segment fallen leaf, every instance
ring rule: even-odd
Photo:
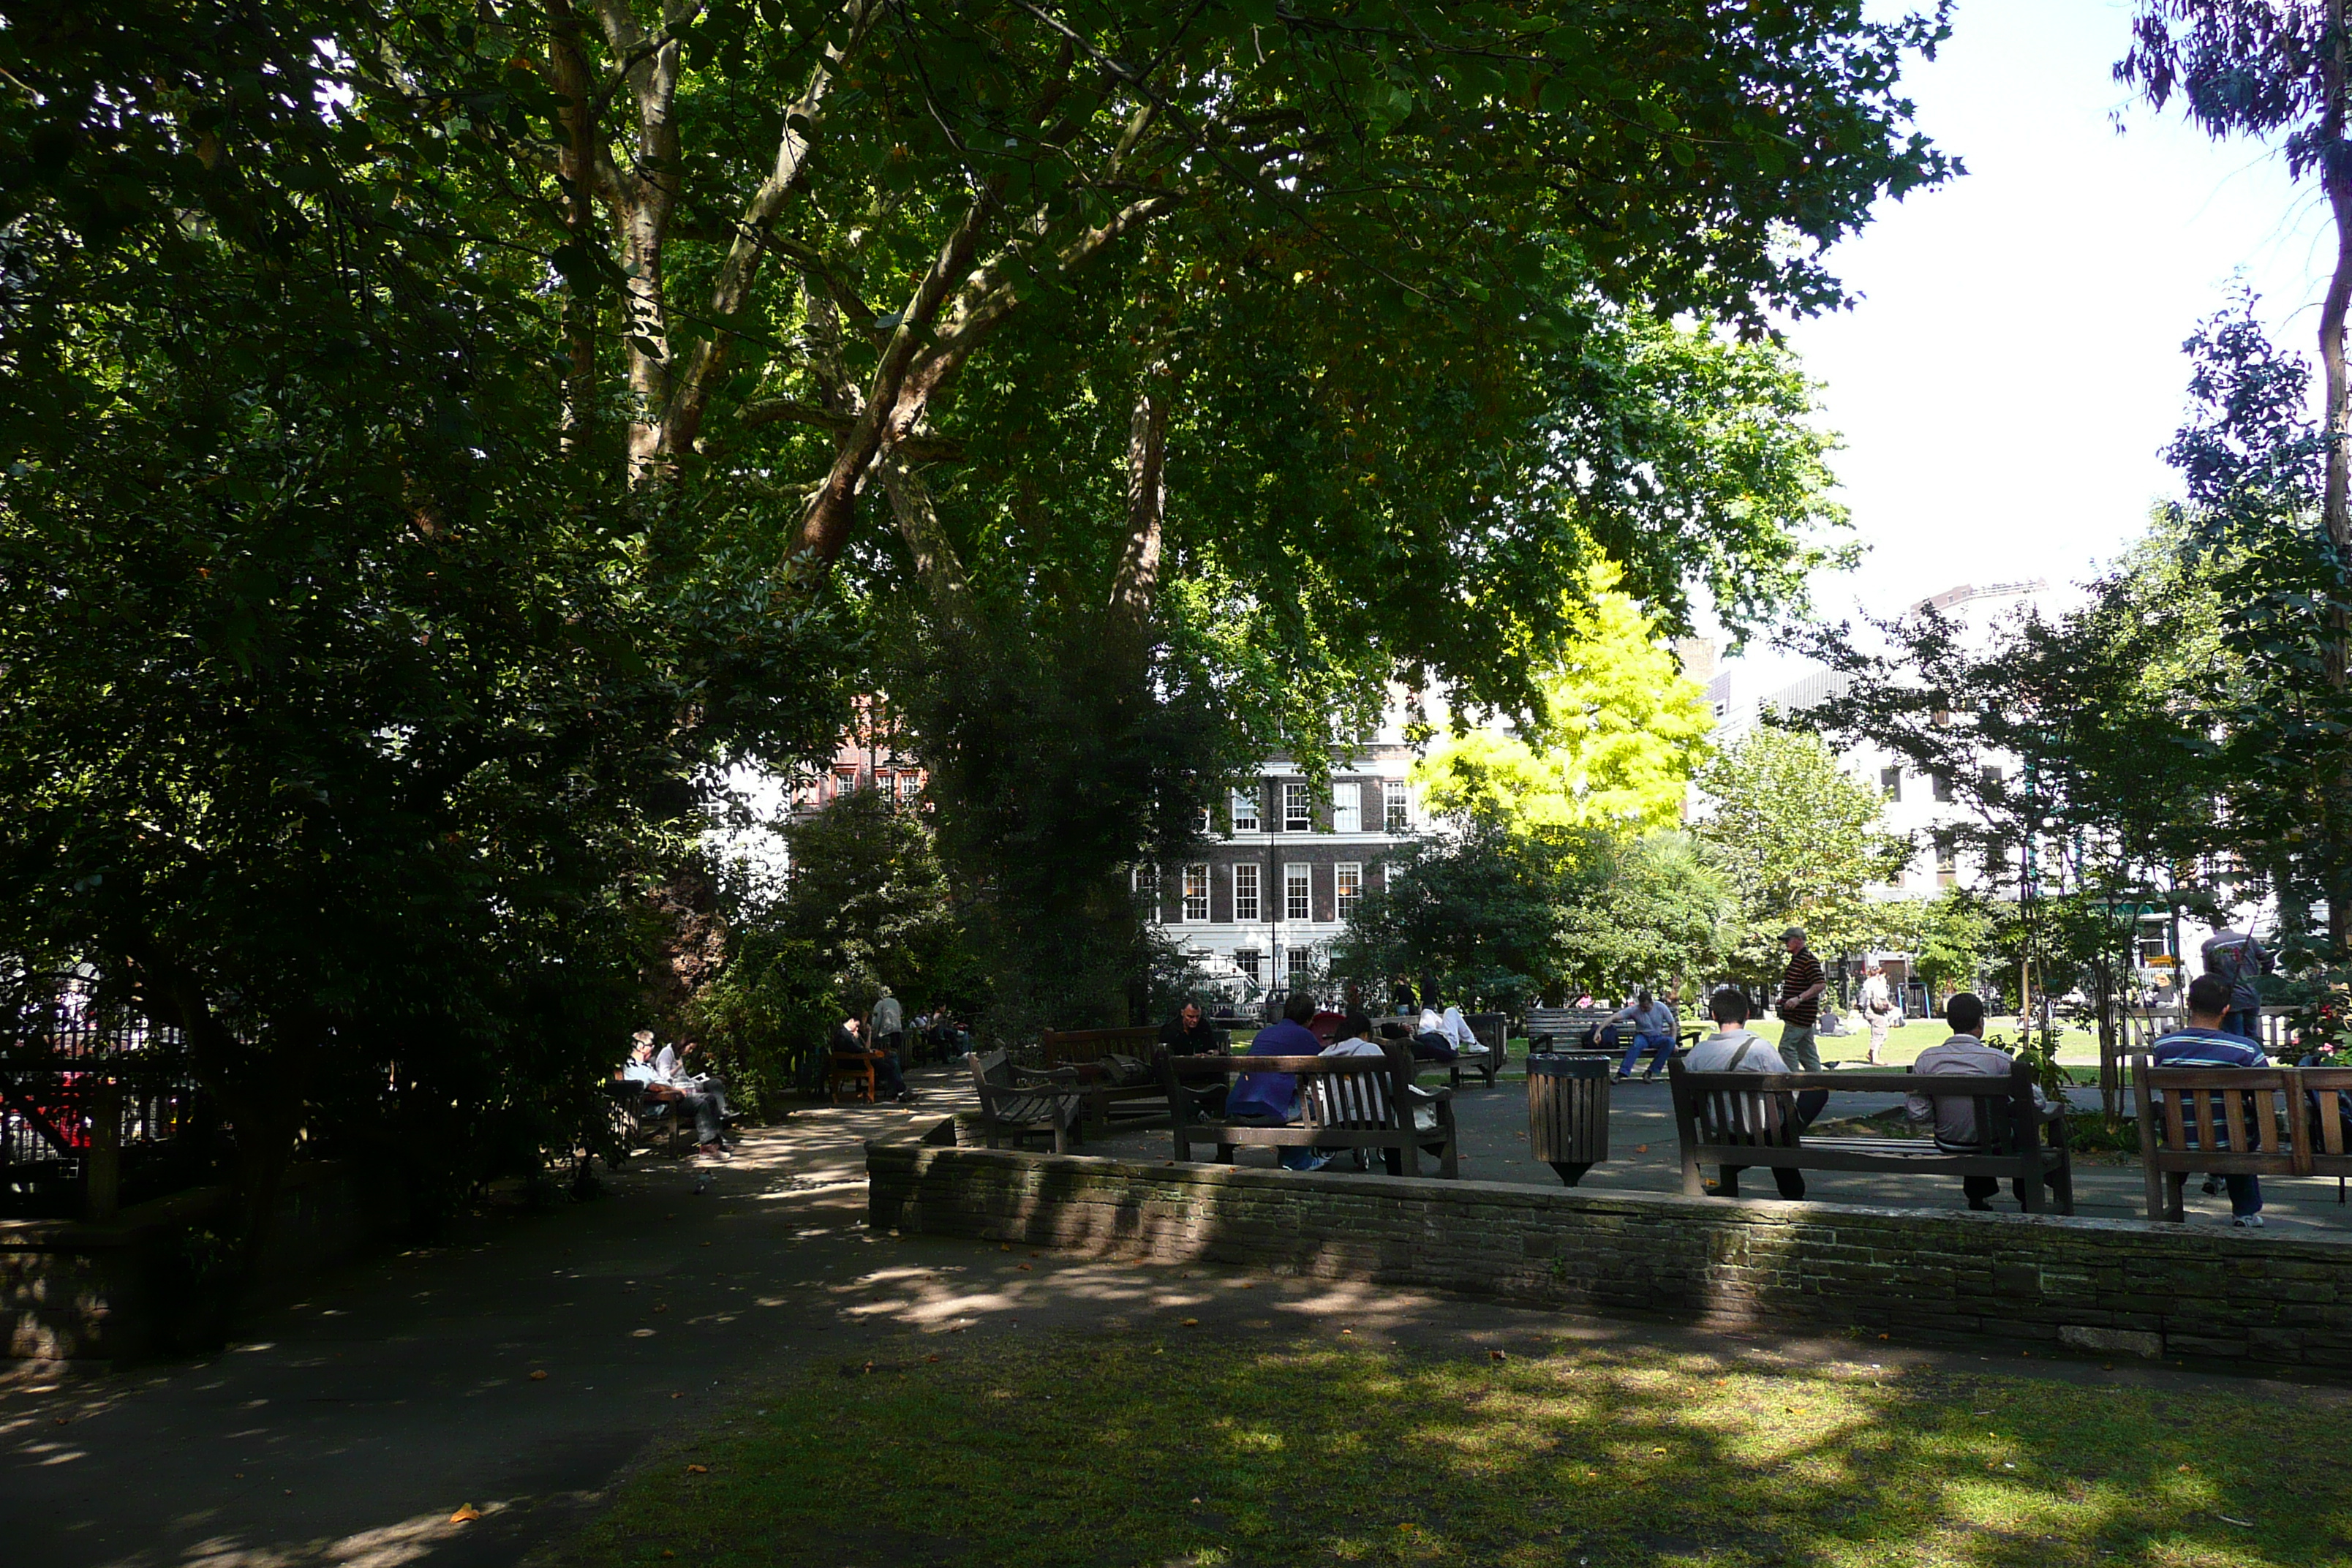
[[[649,1328],[639,1328],[633,1331],[631,1336],[639,1338],[653,1337],[656,1331]]]
[[[1496,1363],[1501,1363],[1507,1361],[1507,1354],[1504,1351],[1497,1349],[1489,1351],[1490,1360]]]
[[[2254,1521],[2223,1514],[2216,1514],[2216,1518],[2223,1522],[2247,1529],[2254,1528]]]
[[[1237,1283],[1237,1288],[1241,1289],[1250,1289],[1255,1288],[1255,1281],[1242,1281]]]
[[[1199,1326],[1200,1319],[1189,1317],[1182,1320],[1181,1326],[1189,1327]]]
[[[462,1505],[449,1516],[449,1522],[456,1523],[470,1522],[482,1517],[478,1510],[469,1503]]]
[[[686,1472],[689,1474],[708,1474],[708,1467],[701,1464],[690,1463],[685,1466]]]
[[[926,1357],[927,1363],[937,1363],[940,1359],[940,1355],[936,1353],[932,1353]]]
[[[1647,1153],[1649,1151],[1649,1145],[1645,1144],[1635,1145],[1634,1152],[1638,1154]]]
[[[1887,1333],[1881,1333],[1877,1336],[1880,1341],[1890,1341],[1891,1335]]]
[[[1017,1265],[1017,1269],[1021,1271],[1032,1271],[1033,1266],[1029,1263],[1024,1262]]]
[[[667,1312],[669,1309],[667,1303],[657,1303],[650,1310],[654,1312],[658,1313]]]
[[[545,1381],[551,1376],[545,1369],[537,1369],[530,1372],[529,1375],[530,1381]]]
[[[1656,1447],[1652,1449],[1653,1455],[1664,1455],[1668,1452],[1664,1447]]]
[[[1349,1329],[1341,1329],[1340,1333],[1344,1336],[1352,1336],[1352,1330]]]
[[[670,1398],[674,1400],[682,1399],[684,1396],[682,1392],[674,1392],[669,1394]]]

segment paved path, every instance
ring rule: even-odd
[[[696,1194],[700,1173],[654,1159],[632,1163],[606,1199],[547,1214],[491,1215],[467,1223],[446,1245],[360,1265],[254,1317],[229,1352],[204,1361],[56,1384],[19,1379],[0,1388],[0,1559],[10,1568],[385,1568],[511,1563],[587,1519],[626,1466],[755,1396],[763,1377],[804,1363],[851,1364],[905,1332],[1011,1335],[1063,1326],[1142,1325],[1179,1313],[1244,1337],[1332,1321],[1433,1352],[1618,1340],[1680,1343],[1761,1361],[1808,1364],[1872,1356],[1886,1368],[1996,1360],[2007,1370],[2098,1383],[2201,1383],[2173,1368],[2119,1368],[1768,1335],[1729,1336],[1228,1269],[1102,1263],[937,1238],[874,1237],[864,1231],[860,1139],[908,1121],[898,1110],[813,1110],[746,1138],[744,1156]],[[1465,1121],[1507,1133],[1517,1088],[1465,1095]],[[1659,1185],[1667,1165],[1658,1144],[1596,1181]],[[1551,1182],[1549,1171],[1504,1155],[1480,1173]],[[1658,1114],[1638,1090],[1624,1102],[1628,1130]],[[937,1074],[928,1074],[933,1116],[959,1099]],[[484,1517],[453,1524],[461,1503]]]

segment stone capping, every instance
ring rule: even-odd
[[[1558,1189],[1499,1183],[1316,1173],[956,1147],[952,1119],[866,1142],[872,1226],[1171,1262],[1211,1261],[1608,1313],[1669,1316],[1724,1327],[1760,1326],[1921,1339],[1965,1337],[2100,1353],[2233,1359],[2244,1364],[2352,1367],[2352,1240],[2116,1220]]]

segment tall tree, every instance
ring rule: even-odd
[[[1518,827],[1587,827],[1636,832],[1679,823],[1691,781],[1706,756],[1712,719],[1702,689],[1680,671],[1674,651],[1657,637],[1654,623],[1630,597],[1613,588],[1616,573],[1594,573],[1590,604],[1573,612],[1583,635],[1543,684],[1542,721],[1523,735],[1486,728],[1447,737],[1433,744],[1414,772],[1430,808],[1500,818]]]
[[[1696,832],[1718,856],[1742,904],[1735,962],[1743,975],[1759,980],[1769,976],[1780,931],[1790,924],[1802,925],[1818,951],[1834,956],[1856,952],[1875,941],[1883,925],[1867,890],[1897,876],[1912,851],[1908,842],[1884,826],[1884,799],[1874,787],[1846,776],[1832,752],[1815,735],[1760,725],[1715,757],[1697,780],[1706,802]]]

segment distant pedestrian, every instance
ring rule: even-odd
[[[1783,1026],[1778,1053],[1795,1071],[1814,1072],[1823,1070],[1814,1034],[1820,1016],[1821,999],[1826,989],[1826,975],[1820,959],[1808,948],[1806,931],[1793,925],[1783,931],[1782,944],[1789,956],[1779,992],[1778,1010]]]
[[[903,1041],[904,1016],[902,1005],[887,986],[883,986],[870,1015],[868,1038],[875,1048],[898,1053]]]
[[[2228,1031],[2259,1042],[2260,994],[2254,982],[2275,968],[2275,961],[2249,932],[2225,928],[2206,940],[2200,948],[2206,975],[2217,977],[2231,986],[2230,1008],[2224,1026]]]
[[[1870,1032],[1867,1059],[1873,1065],[1880,1063],[1888,1032],[1904,1021],[1900,1005],[1892,998],[1883,966],[1874,960],[1867,963],[1859,995],[1861,1011]]]

